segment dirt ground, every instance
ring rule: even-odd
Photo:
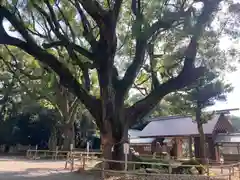
[[[69,168],[68,170],[64,169],[65,163],[65,161],[61,161],[41,160],[26,160],[25,158],[15,157],[6,157],[0,156],[0,180],[69,180],[99,180],[100,178],[98,174],[98,177],[91,175],[82,174],[74,172],[70,172]],[[218,168],[211,168],[210,172],[212,172],[216,175],[220,175],[220,169]],[[224,175],[228,174],[228,169],[224,169],[222,175]],[[235,174],[239,174],[238,170],[236,168],[235,173]]]
[[[94,180],[94,178],[90,176],[87,177],[76,173],[70,173],[70,171],[64,169],[65,162],[63,161],[45,161],[41,160],[33,161],[17,157],[0,157],[0,180],[65,180],[69,179],[74,180]]]

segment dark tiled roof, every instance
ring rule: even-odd
[[[135,137],[139,137],[139,133],[142,131],[134,129],[130,129],[129,128],[128,133],[129,136],[134,138]]]
[[[151,119],[148,125],[141,131],[140,136],[140,137],[144,137],[167,136],[174,136],[195,135],[199,135],[197,125],[190,116],[171,116],[169,117],[163,117]],[[205,124],[203,125],[204,133],[207,134],[212,134],[217,123],[220,115],[215,115],[212,120],[210,120]]]
[[[149,122],[156,121],[167,120],[171,120],[183,118],[189,118],[193,117],[189,115],[190,116],[185,116],[177,115],[175,116],[163,116],[155,118],[148,119],[147,121]]]
[[[173,119],[177,119],[181,117],[192,117],[190,116],[182,116],[178,115],[176,116],[163,116],[155,118],[152,118],[146,119],[142,122],[134,125],[130,128],[133,129],[140,130],[140,131],[144,129],[149,123],[153,121],[168,120]]]

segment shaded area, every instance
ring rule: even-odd
[[[76,173],[63,173],[59,172],[47,174],[43,175],[43,174],[34,175],[29,172],[45,171],[48,169],[38,169],[32,168],[34,169],[27,169],[26,171],[22,172],[0,172],[0,179],[3,180],[41,180],[64,180],[68,179],[75,180],[79,180],[83,179],[88,180],[96,180],[100,178],[89,175],[80,175]]]

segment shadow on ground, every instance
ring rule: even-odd
[[[18,172],[0,172],[0,179],[3,180],[98,180],[101,178],[92,175],[86,174],[80,174],[75,172],[69,173],[71,172],[52,171],[52,169],[42,168],[28,168],[30,169],[26,169],[26,171]],[[49,173],[45,173],[48,171],[49,169]]]
[[[63,162],[64,164],[65,160],[57,160],[47,159],[49,160],[41,159],[36,159],[38,160],[30,159],[26,159],[26,157],[16,157],[18,158],[14,157],[1,157],[0,155],[1,160],[0,158],[0,162],[6,162],[11,161],[9,162],[14,161],[20,162],[33,163],[48,163]]]

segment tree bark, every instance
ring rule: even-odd
[[[206,164],[207,163],[206,156],[206,147],[205,136],[203,128],[203,124],[201,118],[201,107],[198,103],[197,105],[196,112],[196,120],[199,133],[200,145],[200,154],[201,162],[202,164]]]
[[[107,160],[122,161],[124,161],[123,146],[124,143],[122,142],[118,142],[120,143],[113,145],[115,144],[106,143],[108,144],[103,144],[103,158]],[[104,164],[106,169],[123,170],[124,168],[124,163],[116,162],[109,162]]]
[[[207,159],[206,154],[206,144],[205,137],[202,124],[198,124],[198,128],[200,140],[200,157],[203,164],[206,164],[207,162],[206,157]]]
[[[75,138],[74,133],[74,129],[73,125],[66,125],[66,127],[64,127],[63,134],[64,137],[63,142],[63,150],[68,150],[66,151],[70,150],[70,145],[73,144],[73,149],[75,144],[74,141],[74,136]]]
[[[51,133],[50,138],[49,136],[48,146],[49,150],[54,151],[56,150],[57,142],[57,133],[55,128],[54,128]]]
[[[104,159],[109,160],[120,161],[124,161],[123,144],[126,142],[128,142],[128,135],[127,137],[128,127],[126,126],[113,127],[115,126],[111,127],[109,127],[109,132],[113,132],[114,133],[109,133],[101,134],[101,141],[103,148],[103,155]],[[124,166],[124,163],[114,162],[108,162],[110,163],[105,163],[105,168],[110,169],[119,170],[123,170]],[[114,132],[113,129],[115,129],[118,128],[118,133]]]

